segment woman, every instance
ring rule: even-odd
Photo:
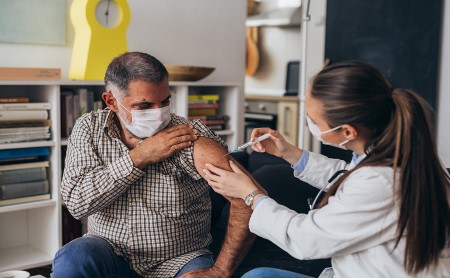
[[[234,164],[230,163],[234,172],[229,172],[208,164],[204,170],[209,183],[216,192],[232,197],[246,199],[254,209],[249,225],[252,232],[273,242],[298,259],[314,259],[331,257],[335,277],[450,277],[450,212],[448,199],[450,190],[450,180],[438,157],[429,112],[429,107],[422,98],[410,90],[393,88],[380,71],[365,63],[351,61],[329,65],[312,79],[311,87],[306,97],[306,108],[308,125],[312,134],[324,143],[353,150],[353,161],[347,166],[345,162],[302,150],[288,143],[278,132],[265,128],[254,129],[252,139],[269,132],[270,138],[252,146],[255,151],[264,152],[283,158],[294,166],[294,176],[316,187],[325,189],[326,193],[319,203],[311,202],[313,209],[307,214],[299,214],[282,206],[266,196],[256,191],[257,187]],[[266,268],[250,271],[244,277],[305,277],[290,272]],[[328,184],[327,180],[337,172],[338,178]]]

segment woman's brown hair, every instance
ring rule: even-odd
[[[340,177],[328,191],[319,206],[326,205],[330,196],[334,195],[340,185],[353,171],[366,166],[388,166],[394,169],[394,183],[396,202],[399,206],[399,214],[396,247],[403,236],[406,241],[404,267],[409,274],[416,274],[437,263],[441,252],[449,244],[450,232],[450,211],[447,195],[450,185],[450,179],[437,154],[434,131],[430,114],[431,109],[424,99],[414,92],[407,89],[392,88],[389,82],[379,70],[366,63],[353,61],[332,64],[325,68],[312,79],[311,90],[311,97],[320,101],[323,105],[322,114],[331,128],[344,124],[348,124],[368,132],[365,150],[367,157],[353,169]]]

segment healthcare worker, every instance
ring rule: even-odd
[[[248,177],[234,164],[230,163],[234,172],[228,172],[207,163],[204,171],[210,185],[218,193],[246,200],[253,210],[249,225],[252,232],[271,241],[299,260],[331,257],[334,277],[450,277],[450,214],[449,203],[450,179],[437,154],[434,133],[431,122],[430,108],[422,98],[410,90],[393,88],[380,71],[366,63],[350,61],[333,64],[321,70],[311,81],[311,85],[306,97],[306,109],[308,126],[312,134],[323,143],[353,150],[353,158],[350,164],[300,149],[290,144],[276,131],[266,128],[258,128],[252,131],[252,139],[269,132],[270,138],[251,146],[255,151],[264,152],[283,158],[292,165],[296,177],[326,192],[320,202],[310,200],[312,210],[307,214],[300,214],[283,206],[261,193]],[[306,277],[300,274],[269,268],[259,268],[246,273],[243,277]],[[331,176],[338,177],[328,183]],[[301,203],[302,196],[298,196]]]

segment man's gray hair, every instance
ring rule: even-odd
[[[162,63],[154,57],[148,54],[140,52],[127,52],[113,59],[111,63],[109,64],[105,74],[105,87],[106,91],[110,91],[116,98],[121,99],[128,94],[129,83],[136,80],[145,81],[157,84],[168,78],[168,72]]]

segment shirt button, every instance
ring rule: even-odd
[[[136,202],[131,202],[131,206],[136,206]]]

